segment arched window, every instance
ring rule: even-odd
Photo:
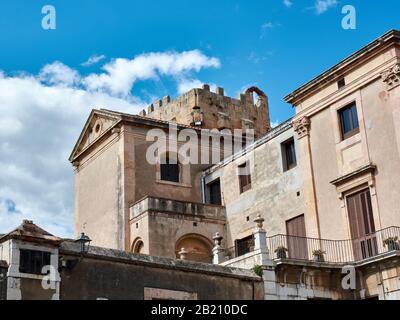
[[[180,181],[180,175],[179,164],[176,158],[177,157],[171,157],[170,154],[166,154],[161,160],[160,169],[160,179],[164,181],[175,182],[179,183]]]
[[[135,253],[143,254],[144,250],[144,245],[143,241],[139,238],[135,240],[132,246],[132,252]]]

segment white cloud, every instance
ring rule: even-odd
[[[131,60],[120,58],[114,60],[103,67],[105,72],[100,74],[92,74],[84,79],[85,85],[91,90],[103,90],[112,94],[124,97],[128,95],[135,82],[141,80],[156,79],[161,76],[178,76],[193,71],[199,71],[203,68],[208,68],[212,67],[216,68],[220,68],[220,61],[216,58],[206,56],[198,50],[193,50],[180,53],[173,52],[159,53],[151,53],[139,55]]]
[[[280,125],[280,121],[278,120],[274,120],[276,121],[272,121],[271,124],[271,128],[274,128]]]
[[[183,79],[190,79],[190,71],[198,71],[203,67],[219,66],[219,60],[207,57],[197,50],[187,53],[156,53],[140,56],[131,60],[125,60],[119,65],[120,58],[105,66],[106,73],[98,74],[91,74],[89,78],[81,75],[75,70],[59,62],[44,66],[38,75],[24,74],[9,76],[0,71],[0,154],[0,233],[5,233],[19,225],[23,219],[30,219],[47,230],[59,236],[72,236],[73,220],[73,173],[68,157],[91,109],[104,107],[130,113],[137,113],[147,104],[131,92],[133,81],[128,81],[123,84],[117,82],[132,76],[136,82],[153,74],[172,76],[177,81],[178,91],[184,87]],[[122,65],[130,68],[125,76]],[[10,203],[15,203],[15,208],[10,211]],[[123,98],[118,94],[123,92]]]
[[[178,88],[177,90],[179,94],[182,94],[189,91],[194,88],[202,88],[203,84],[205,84],[205,83],[197,79],[191,79],[183,78],[178,80]],[[209,84],[210,86],[210,90],[215,92],[217,85],[215,84]]]
[[[291,0],[283,0],[283,4],[287,7],[289,8],[292,7],[293,3]]]
[[[104,55],[93,55],[89,57],[88,60],[82,63],[81,66],[85,67],[89,67],[98,63],[106,58],[106,56]]]
[[[338,4],[337,0],[316,0],[314,8],[317,15],[320,15],[324,13],[329,10],[329,9],[334,7]]]
[[[270,29],[274,27],[274,24],[271,22],[264,22],[266,23],[262,24],[261,29]]]
[[[39,75],[39,79],[43,82],[45,82],[51,85],[62,85],[71,86],[78,82],[80,77],[78,72],[58,61],[56,61],[51,64],[46,65],[41,71]]]
[[[266,22],[261,25],[261,30],[260,39],[263,39],[265,36],[268,30],[270,30],[276,27],[280,27],[281,25],[280,23]]]

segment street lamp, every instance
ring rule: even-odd
[[[75,241],[75,242],[80,244],[80,251],[82,255],[88,253],[89,249],[89,247],[91,240],[85,233],[81,233],[81,234]]]

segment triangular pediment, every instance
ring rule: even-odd
[[[85,125],[77,141],[69,159],[72,162],[83,151],[89,147],[106,132],[121,120],[121,116],[116,112],[110,112],[102,110],[98,110],[94,109],[91,113],[87,120]]]

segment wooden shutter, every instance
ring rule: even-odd
[[[306,234],[305,219],[304,215],[300,216],[286,222],[287,233],[288,237],[288,248],[290,258],[299,259],[308,259],[308,254]]]
[[[347,197],[347,207],[351,234],[353,241],[353,248],[355,260],[359,260],[371,257],[377,255],[377,246],[374,221],[370,193],[369,189],[367,189]]]

